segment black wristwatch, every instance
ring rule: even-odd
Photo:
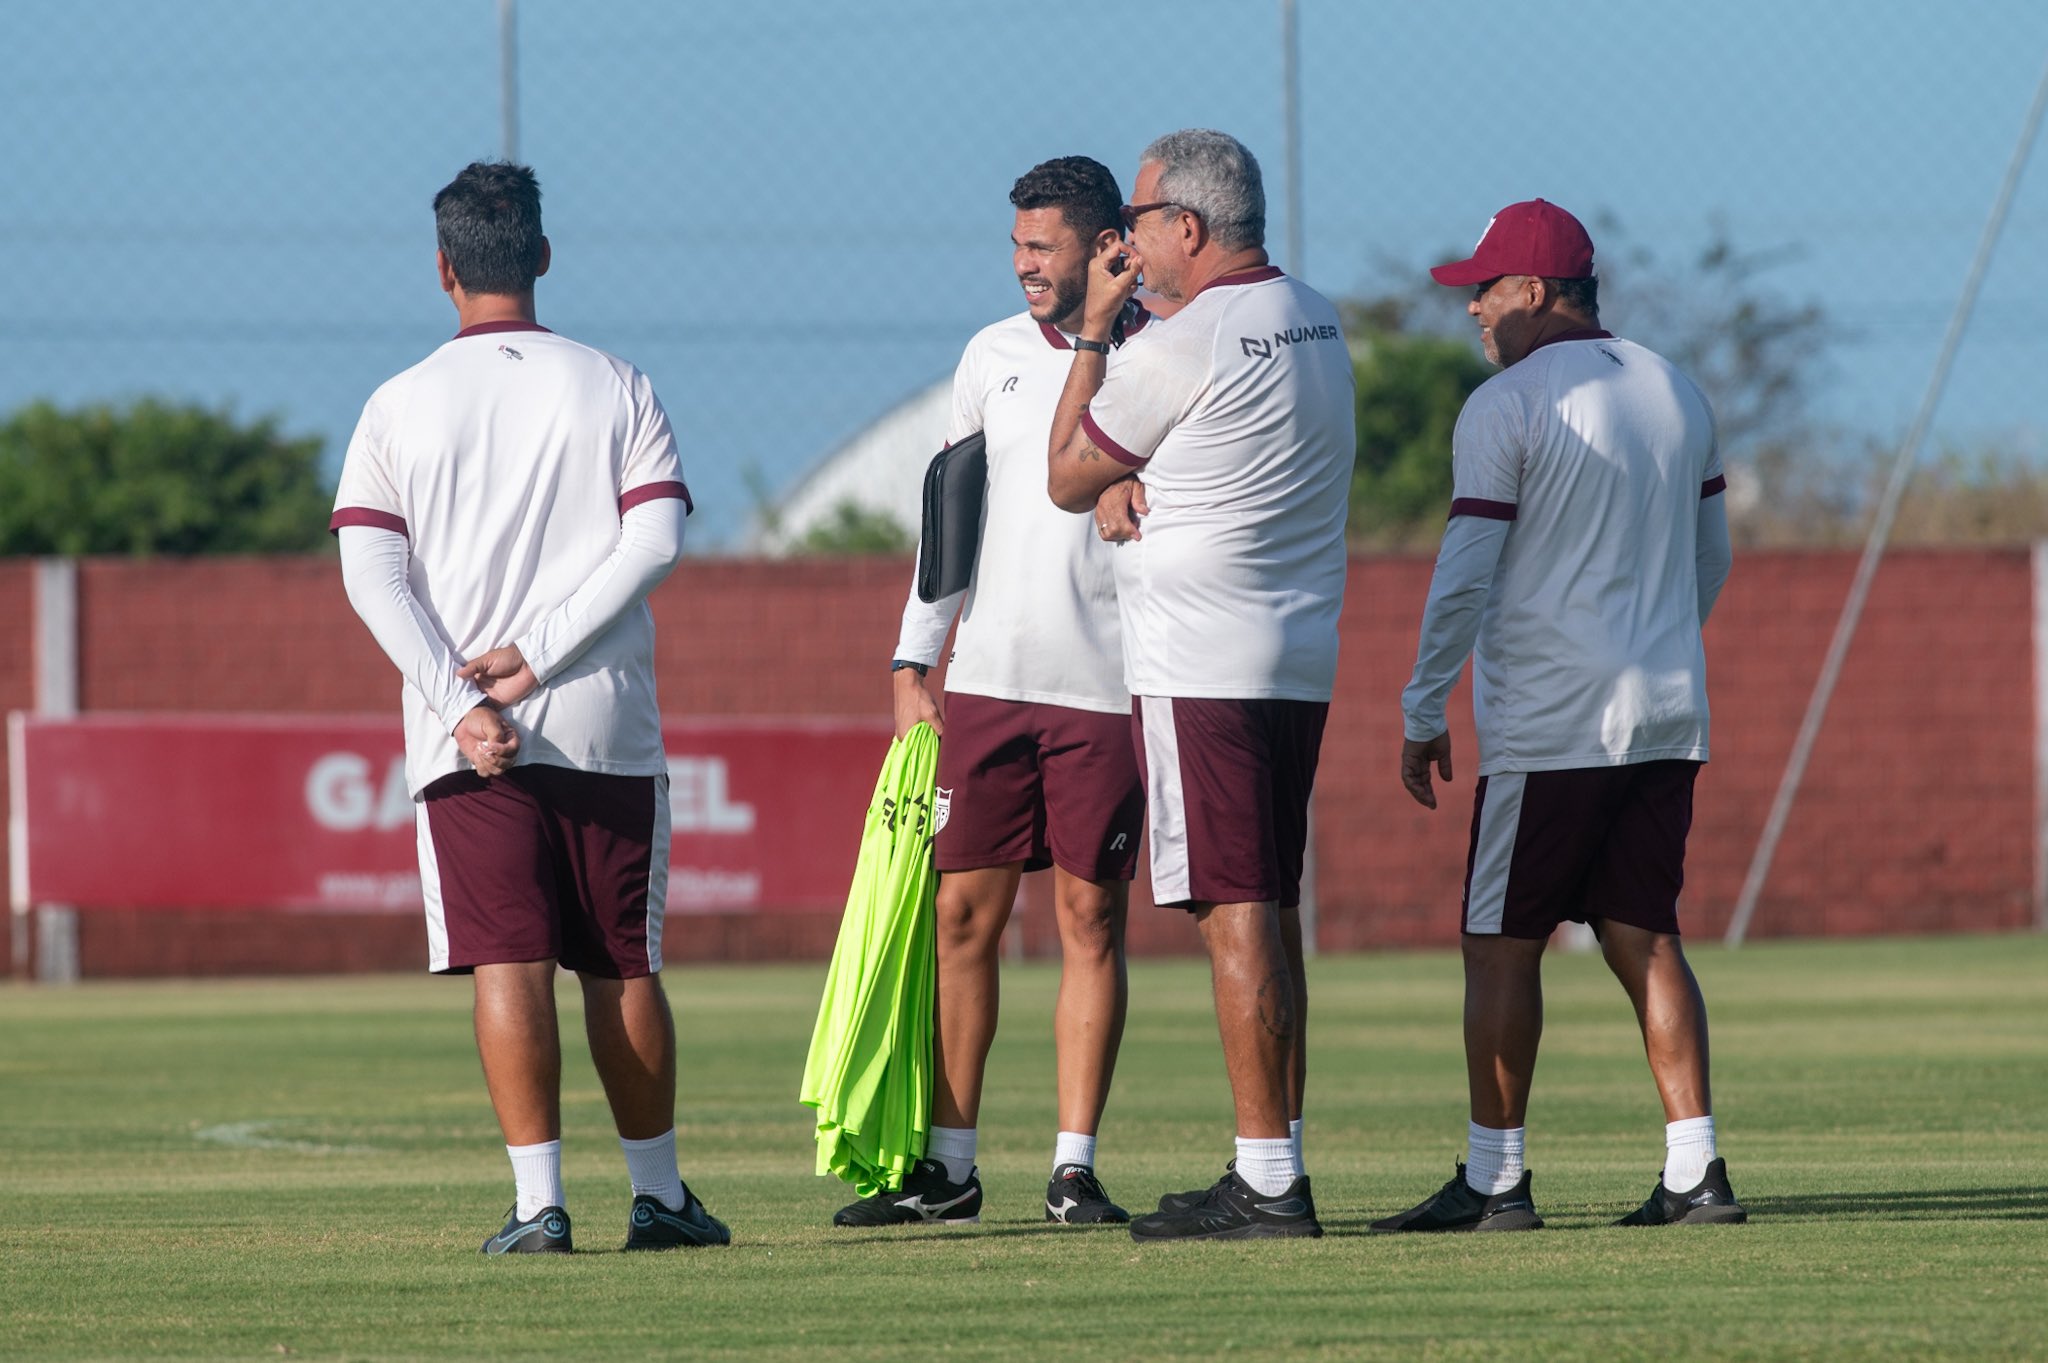
[[[1074,348],[1078,351],[1088,351],[1108,356],[1111,352],[1112,347],[1108,342],[1098,341],[1076,336],[1072,343]]]
[[[927,676],[929,671],[928,665],[908,660],[897,659],[892,661],[891,668],[891,673],[906,669],[913,669],[921,678]]]

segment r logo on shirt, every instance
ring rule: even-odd
[[[1007,377],[1001,387],[1001,391],[1006,393],[1015,391],[1019,382],[1019,376],[1012,375]]]
[[[511,346],[500,343],[497,348],[499,353],[513,360],[523,360],[523,354]]]

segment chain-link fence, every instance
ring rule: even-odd
[[[2048,48],[2048,11],[2035,0],[1667,6],[1485,0],[1451,7],[1297,0],[1300,180],[1289,186],[1285,5],[1278,0],[1156,0],[1027,8],[937,0],[778,3],[357,0],[348,6],[227,0],[9,0],[0,41],[0,81],[14,118],[0,161],[0,415],[40,396],[68,403],[154,394],[282,416],[286,430],[324,436],[332,470],[366,394],[450,332],[452,315],[433,285],[430,195],[465,162],[504,151],[502,9],[514,20],[518,154],[540,172],[557,265],[541,289],[542,320],[641,364],[675,414],[699,507],[696,547],[743,550],[809,469],[949,370],[971,332],[1020,305],[1008,267],[1009,183],[1038,159],[1093,154],[1128,180],[1149,137],[1188,124],[1232,130],[1265,160],[1275,256],[1327,292],[1351,298],[1426,296],[1420,268],[1470,246],[1496,207],[1541,194],[1596,224],[1614,329],[1703,365],[1726,364],[1731,457],[1813,486],[1861,487],[1861,451],[1896,439],[1914,408]],[[2048,352],[2035,301],[2048,293],[2048,168],[2028,175],[1936,427],[1935,446],[2029,465],[2048,456],[2039,396]],[[1412,327],[1462,326],[1453,297],[1355,313]]]

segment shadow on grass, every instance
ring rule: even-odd
[[[917,1244],[1042,1236],[1094,1236],[1120,1231],[1128,1239],[1128,1227],[1120,1224],[1095,1226],[1069,1226],[1056,1223],[1006,1225],[998,1223],[960,1226],[916,1225],[869,1227],[833,1227],[828,1242],[842,1245],[871,1246],[878,1244]]]
[[[1843,1218],[1919,1220],[2048,1220],[2048,1187],[2012,1187],[1854,1192],[1817,1192],[1809,1194],[1744,1199],[1753,1216],[1790,1219],[1830,1219]]]

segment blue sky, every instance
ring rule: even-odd
[[[754,505],[900,397],[947,373],[973,330],[1018,306],[1008,271],[1009,182],[1045,156],[1087,152],[1130,180],[1143,142],[1180,125],[1224,127],[1266,161],[1276,250],[1283,243],[1281,58],[1276,0],[1131,0],[1115,5],[793,0],[773,5],[520,0],[522,156],[540,171],[558,266],[541,289],[542,320],[640,363],[674,413],[697,502],[696,547],[735,544]],[[2048,50],[2048,7],[2031,0],[1661,4],[1479,0],[1452,6],[1301,0],[1305,277],[1333,295],[1370,291],[1470,245],[1494,208],[1535,194],[1620,221],[1629,242],[1676,260],[1724,221],[1740,246],[1787,252],[1764,282],[1788,299],[1821,302],[1841,333],[1816,414],[1858,432],[1894,437],[1912,412]],[[0,153],[0,411],[40,395],[70,402],[157,392],[281,417],[287,430],[322,434],[336,461],[364,396],[448,335],[451,314],[432,282],[430,194],[467,160],[499,151],[495,6],[491,1],[311,0],[10,0],[0,71],[16,126]],[[2037,151],[1937,428],[1940,440],[2048,458],[2039,298],[2048,297],[2048,165]]]

